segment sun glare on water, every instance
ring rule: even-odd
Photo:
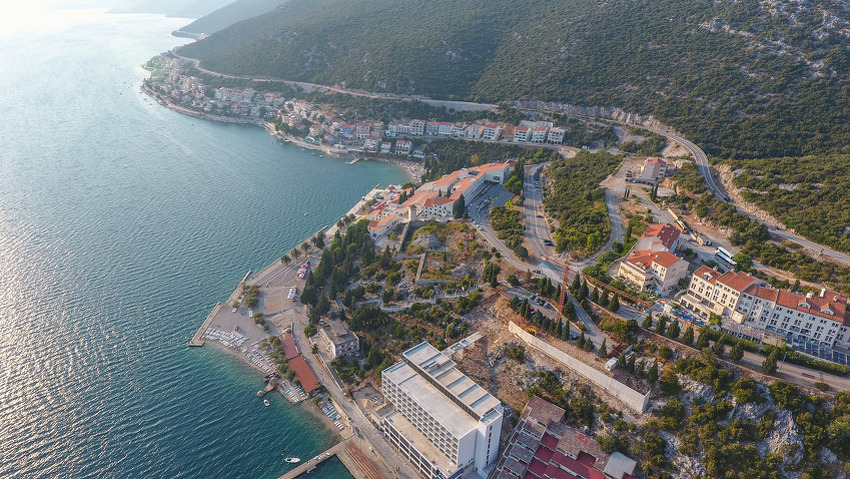
[[[38,31],[57,31],[76,24],[96,21],[107,9],[62,9],[62,3],[55,0],[37,0],[33,1],[21,0],[4,8],[4,13],[0,18],[0,35],[19,32]]]

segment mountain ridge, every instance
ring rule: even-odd
[[[840,107],[850,101],[850,65],[846,37],[850,27],[850,13],[838,2],[824,1],[795,6],[788,2],[748,0],[682,4],[673,0],[646,1],[536,0],[520,3],[503,0],[432,0],[426,3],[403,0],[293,0],[271,12],[240,22],[180,50],[179,54],[200,59],[202,67],[224,73],[261,75],[382,92],[422,94],[437,98],[497,102],[503,100],[533,100],[616,107],[642,115],[651,115],[693,139],[715,156],[738,158],[832,153],[850,150],[850,116]]]

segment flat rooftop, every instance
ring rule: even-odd
[[[388,380],[397,385],[407,396],[445,428],[456,438],[462,438],[471,431],[477,429],[478,421],[467,413],[430,383],[406,362],[401,362],[383,371],[384,380]]]
[[[461,410],[474,417],[476,422],[485,416],[496,407],[501,414],[501,404],[499,400],[458,370],[456,363],[447,356],[426,342],[423,342],[404,352],[403,356],[413,368],[425,377],[427,383],[437,390],[441,392],[454,402],[462,404]]]

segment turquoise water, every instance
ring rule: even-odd
[[[275,477],[289,470],[280,453],[312,457],[337,440],[334,432],[317,425],[310,415],[275,395],[268,409],[253,395],[261,384],[260,376],[236,358],[210,347],[188,348],[186,344],[215,303],[226,298],[248,269],[258,270],[323,226],[334,222],[375,183],[404,182],[404,173],[388,165],[365,162],[351,165],[273,141],[262,129],[211,123],[170,112],[137,91],[145,72],[139,66],[149,58],[182,42],[167,35],[187,20],[143,15],[97,15],[68,27],[0,34],[0,200],[0,477]],[[346,477],[337,468],[322,477]]]

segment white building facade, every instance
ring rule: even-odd
[[[427,478],[455,479],[462,476],[465,470],[472,468],[482,477],[486,477],[489,468],[497,459],[503,412],[500,401],[458,370],[451,358],[424,342],[404,352],[402,361],[382,371],[382,393],[395,408],[381,419],[381,428],[390,440],[419,470]]]

